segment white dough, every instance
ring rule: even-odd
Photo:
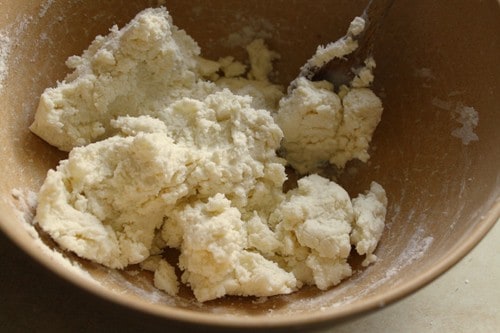
[[[317,175],[310,175],[299,180],[297,188],[284,193],[286,161],[275,153],[284,144],[289,162],[301,172],[314,171],[322,160],[341,166],[354,157],[366,161],[368,145],[382,110],[380,100],[365,86],[374,79],[371,73],[374,63],[367,62],[366,72],[358,76],[356,86],[337,96],[327,82],[313,83],[303,78],[290,96],[283,97],[283,88],[268,81],[273,62],[280,57],[268,49],[263,40],[256,40],[248,46],[250,68],[228,56],[216,61],[201,58],[199,47],[186,33],[174,26],[166,8],[145,10],[121,30],[114,26],[108,36],[99,36],[83,54],[69,59],[68,64],[74,71],[62,82],[43,93],[31,130],[51,144],[70,153],[47,177],[39,192],[36,221],[61,247],[82,257],[112,268],[120,269],[132,264],[154,272],[154,285],[174,297],[178,292],[180,282],[190,286],[198,301],[203,302],[228,295],[265,296],[291,293],[306,283],[326,290],[352,274],[348,259],[353,244],[368,264],[376,259],[374,252],[383,231],[387,201],[383,188],[374,182],[369,191],[352,200],[344,189],[332,181]],[[179,281],[175,268],[161,257],[167,247],[181,251],[177,267],[181,274]],[[357,20],[350,29],[355,32],[362,28]]]

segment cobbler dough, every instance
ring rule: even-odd
[[[108,36],[99,36],[81,56],[71,57],[66,64],[74,70],[63,82],[43,92],[31,131],[60,149],[70,151],[68,158],[48,173],[39,193],[36,221],[61,247],[82,257],[118,270],[134,263],[154,273],[154,285],[171,295],[176,295],[181,282],[191,287],[196,298],[202,302],[229,295],[269,296],[290,293],[305,285],[315,285],[321,289],[329,288],[352,274],[348,259],[352,244],[360,255],[366,255],[365,266],[376,260],[374,252],[383,231],[387,201],[384,189],[374,182],[366,193],[353,199],[335,182],[315,174],[301,177],[296,188],[284,193],[285,167],[288,162],[300,172],[311,173],[324,160],[342,166],[353,157],[366,161],[368,145],[382,110],[380,101],[367,86],[372,79],[373,60],[368,60],[366,68],[351,85],[337,95],[328,83],[298,79],[296,89],[285,97],[282,87],[268,81],[273,64],[280,56],[268,49],[263,40],[257,40],[248,45],[249,67],[229,56],[215,61],[202,58],[197,44],[183,31],[174,26],[166,9],[146,9],[122,29],[113,26]],[[181,251],[177,267],[182,272],[179,280],[172,265],[162,258],[162,252],[169,247]],[[287,161],[275,153],[284,145]],[[356,31],[362,22],[356,19],[350,29]]]

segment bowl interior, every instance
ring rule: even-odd
[[[359,271],[337,287],[325,292],[309,287],[293,294],[262,299],[231,297],[199,305],[187,291],[175,299],[153,289],[150,274],[137,274],[136,266],[120,272],[108,270],[66,254],[80,268],[69,268],[48,238],[37,234],[30,224],[37,192],[49,168],[53,168],[65,154],[45,143],[28,130],[41,92],[63,78],[67,72],[64,62],[68,56],[81,53],[97,34],[105,34],[114,23],[123,26],[142,8],[158,5],[162,1],[134,1],[114,0],[97,2],[4,0],[0,24],[0,107],[2,128],[0,134],[0,227],[22,248],[51,269],[79,285],[105,297],[161,316],[214,324],[237,325],[284,325],[337,319],[390,303],[432,280],[466,254],[481,238],[500,216],[500,137],[499,133],[500,77],[500,6],[496,0],[476,2],[461,0],[450,3],[427,0],[395,3],[376,43],[375,56],[377,64],[374,89],[384,102],[384,114],[373,140],[370,162],[352,163],[338,181],[353,195],[363,191],[373,179],[385,187],[389,201],[386,229],[376,253],[380,259],[376,264]],[[176,25],[184,29],[200,44],[204,56],[210,58],[228,55],[244,56],[243,44],[256,37],[265,37],[271,48],[282,54],[277,66],[279,83],[286,85],[319,45],[335,40],[342,35],[353,17],[361,13],[367,1],[228,1],[172,1],[165,1]],[[479,120],[476,126],[473,120],[476,115]]]

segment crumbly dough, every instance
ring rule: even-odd
[[[62,246],[71,250],[82,256],[114,268],[122,268],[130,264],[139,263],[148,257],[155,232],[162,226],[165,218],[173,215],[184,204],[205,200],[217,194],[223,194],[231,200],[233,206],[247,216],[256,211],[267,215],[283,196],[281,186],[286,178],[283,163],[274,153],[279,146],[282,133],[268,112],[251,108],[250,98],[235,95],[225,90],[208,96],[202,101],[186,98],[181,99],[164,110],[159,119],[148,116],[132,117],[121,117],[111,123],[119,131],[119,135],[82,147],[73,148],[68,159],[60,163],[56,170],[49,172],[39,194],[38,220],[41,226],[51,234],[56,234]],[[177,229],[182,227],[171,218],[165,223],[168,227],[165,237],[168,246],[177,247],[176,235],[184,233]]]
[[[242,69],[232,58],[225,59],[223,64],[208,61],[200,57],[200,48],[192,38],[172,24],[172,19],[164,9],[147,9],[120,30],[115,25],[107,36],[98,36],[81,56],[71,56],[65,64],[74,71],[55,88],[48,88],[42,95],[30,130],[46,141],[64,151],[70,151],[73,147],[82,146],[104,139],[117,133],[109,123],[118,116],[133,116],[146,115],[155,116],[167,105],[183,97],[201,99],[222,88],[232,88],[245,95],[257,94],[255,101],[257,107],[276,105],[282,96],[282,88],[264,81],[247,80],[246,89],[235,79],[226,79],[219,86],[202,78],[211,76],[223,66],[226,72],[237,71]],[[258,53],[263,54],[259,69],[252,68],[250,77],[264,78],[272,68],[271,61],[277,57],[265,48],[263,41],[258,40],[248,49],[253,58],[259,58]]]
[[[379,98],[369,88],[345,88],[341,94],[336,94],[331,84],[325,81],[317,82],[312,82],[304,78],[300,78],[295,81],[296,88],[286,97],[280,101],[280,107],[275,120],[284,132],[283,147],[286,159],[292,167],[302,174],[317,172],[326,161],[340,168],[344,168],[347,162],[353,159],[358,159],[365,162],[369,159],[368,149],[374,132],[381,118],[382,110],[382,104]]]
[[[346,191],[334,182],[315,174],[301,178],[296,188],[284,193],[285,165],[289,162],[301,172],[315,170],[319,159],[342,165],[351,158],[368,159],[366,149],[381,112],[380,100],[367,87],[353,87],[335,95],[328,83],[312,83],[303,77],[291,95],[284,97],[282,87],[269,82],[269,74],[278,55],[268,50],[263,40],[255,40],[248,48],[250,67],[227,56],[216,61],[200,58],[198,46],[185,32],[174,26],[166,8],[145,10],[121,30],[114,26],[108,36],[99,36],[83,54],[69,59],[68,64],[74,71],[61,83],[44,91],[31,130],[48,142],[71,153],[47,177],[39,192],[36,222],[63,248],[80,256],[112,268],[122,269],[133,263],[154,272],[154,285],[172,295],[177,295],[180,281],[191,287],[196,298],[202,302],[229,295],[266,296],[291,293],[306,284],[328,289],[353,273],[347,260],[353,245],[358,253],[366,256],[364,265],[375,261],[374,251],[383,232],[387,201],[384,189],[374,182],[368,191],[351,200]],[[181,273],[179,282],[175,267],[161,257],[166,247],[180,250],[177,268]],[[275,154],[282,144],[286,146],[288,162]],[[372,80],[370,61],[360,80]],[[322,152],[326,145],[333,148]],[[300,153],[311,160],[301,159]]]

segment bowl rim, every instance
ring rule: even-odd
[[[24,229],[21,233],[19,228],[11,228],[0,214],[0,228],[17,246],[45,268],[74,285],[98,297],[144,314],[152,315],[166,320],[170,320],[192,324],[230,328],[278,328],[295,327],[337,323],[382,308],[410,295],[428,284],[440,276],[466,256],[486,235],[500,218],[500,196],[496,196],[491,205],[468,237],[447,255],[436,265],[410,280],[405,281],[384,294],[373,296],[361,303],[355,303],[344,308],[335,308],[334,313],[328,310],[305,314],[295,313],[291,315],[281,314],[270,316],[261,314],[244,316],[215,314],[208,312],[199,312],[148,302],[132,296],[119,294],[102,286],[97,283],[66,269],[41,251],[39,251],[34,243],[27,242]],[[19,223],[10,220],[10,224]]]

